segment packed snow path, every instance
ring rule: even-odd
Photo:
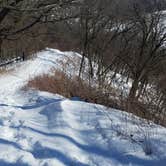
[[[138,127],[137,123],[133,123],[132,116],[117,110],[109,109],[102,106],[78,101],[77,98],[69,100],[58,95],[54,95],[49,93],[32,90],[25,91],[21,89],[31,77],[32,78],[43,73],[49,73],[52,67],[59,68],[59,61],[67,57],[77,56],[70,52],[63,53],[57,50],[47,49],[47,50],[40,52],[36,58],[23,62],[14,68],[14,70],[0,76],[0,148],[0,166],[4,166],[8,165],[15,166],[96,166],[120,166],[127,165],[134,166],[138,165],[147,166],[157,166],[155,165],[165,166],[166,160],[166,129],[156,125],[148,126]],[[143,150],[143,143],[145,140],[143,130],[148,129],[152,146],[153,154],[150,156],[146,156]]]

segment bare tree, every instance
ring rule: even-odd
[[[64,11],[72,6],[73,2],[72,0],[61,0],[63,1],[56,0],[54,1],[50,0],[46,1],[42,0],[33,1],[33,0],[28,1],[24,0],[13,0],[5,1],[7,0],[2,0],[0,3],[0,48],[4,41],[14,41],[19,40],[25,36],[27,31],[32,28],[38,24],[44,24],[50,22],[55,22],[60,21],[71,17],[68,12],[64,14]],[[38,32],[35,33],[38,34]]]

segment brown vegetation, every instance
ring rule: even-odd
[[[65,97],[70,98],[74,97],[78,97],[82,100],[89,102],[106,105],[107,106],[118,107],[115,102],[111,99],[109,99],[108,94],[105,93],[100,90],[89,85],[84,81],[78,77],[69,77],[68,75],[61,71],[57,70],[55,70],[52,75],[44,74],[42,76],[38,76],[28,82],[28,84],[23,88],[25,89],[30,88],[34,88],[38,90],[45,91],[57,94],[59,94]]]

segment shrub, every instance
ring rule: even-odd
[[[144,151],[146,155],[152,155],[153,152],[152,145],[150,138],[147,137],[146,136],[142,145],[143,151]]]
[[[68,98],[74,97],[78,97],[83,100],[89,102],[101,104],[106,105],[114,105],[114,102],[110,99],[108,94],[106,94],[97,88],[90,85],[85,81],[81,79],[76,76],[72,77],[70,75],[70,77],[65,73],[63,71],[55,70],[52,75],[44,74],[40,76],[38,76],[29,81],[25,87],[25,89],[30,88],[34,88],[38,90],[45,91],[53,93],[56,93]]]

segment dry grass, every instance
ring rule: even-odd
[[[111,99],[110,101],[108,95],[101,92],[102,91],[98,89],[93,87],[77,77],[69,77],[68,75],[61,71],[57,70],[56,69],[52,75],[43,74],[45,75],[35,77],[34,79],[30,80],[26,86],[25,85],[25,89],[30,88],[34,88],[38,90],[45,91],[57,94],[59,94],[68,98],[74,97],[78,97],[83,100],[89,102],[101,104],[109,106],[112,104],[113,105],[114,103]]]

